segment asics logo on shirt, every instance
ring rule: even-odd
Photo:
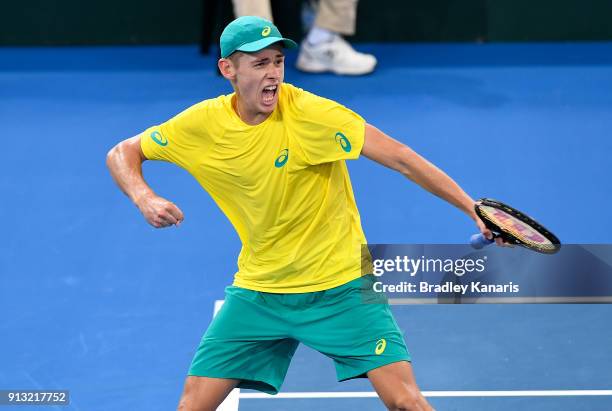
[[[155,142],[159,145],[161,146],[165,146],[169,143],[168,142],[167,138],[163,136],[160,132],[156,131],[153,131],[150,136],[153,140]]]
[[[344,134],[340,132],[337,132],[335,136],[335,140],[339,143],[342,149],[346,152],[350,152],[352,147],[351,146],[350,142]]]
[[[386,345],[386,341],[385,339],[381,339],[376,342],[375,353],[376,355],[380,355],[385,351]]]
[[[285,150],[282,150],[279,156],[275,159],[275,163],[274,164],[276,168],[280,168],[284,166],[288,160],[289,154],[289,150],[287,149],[283,149]]]

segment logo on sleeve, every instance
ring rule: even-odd
[[[376,342],[375,353],[376,355],[380,355],[384,352],[386,348],[386,344],[387,344],[385,339],[381,339]]]
[[[265,26],[261,33],[262,36],[265,37],[269,36],[271,32],[271,27],[267,26]]]
[[[289,155],[289,150],[287,149],[283,149],[285,150],[282,150],[279,156],[275,159],[275,163],[274,164],[276,168],[280,168],[284,166],[287,163]]]
[[[342,133],[341,132],[337,132],[335,136],[336,143],[337,142],[338,142],[343,150],[343,151],[347,152],[347,153],[351,151],[351,144],[347,137]]]
[[[153,131],[150,135],[150,136],[154,142],[161,146],[165,146],[169,143],[168,142],[167,138],[162,135],[159,131]]]

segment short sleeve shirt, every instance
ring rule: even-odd
[[[234,93],[198,103],[163,124],[149,128],[141,136],[141,146],[146,158],[173,162],[190,172],[210,195],[235,227],[242,244],[233,285],[259,291],[281,293],[313,292],[335,287],[361,276],[361,248],[365,240],[345,160],[358,158],[364,142],[365,122],[362,117],[336,102],[320,97],[284,82],[280,87],[279,101],[273,113],[259,125],[248,125],[241,120],[233,108]]]

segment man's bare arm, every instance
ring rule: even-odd
[[[122,191],[129,197],[140,210],[148,223],[157,228],[180,224],[184,218],[182,211],[171,202],[155,194],[144,179],[142,172],[142,164],[146,159],[141,149],[140,142],[140,136],[135,136],[119,143],[108,152],[106,159],[106,163],[114,180]]]
[[[454,205],[473,219],[481,231],[487,238],[491,238],[492,234],[477,216],[474,210],[474,201],[451,177],[407,146],[392,138],[370,124],[366,124],[365,139],[362,154],[368,158],[380,164],[397,171],[428,191]],[[501,239],[496,239],[497,243],[501,245]]]

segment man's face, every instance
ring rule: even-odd
[[[272,113],[278,101],[278,96],[284,77],[284,55],[280,45],[275,44],[255,53],[238,53],[229,59],[232,67],[228,75],[223,75],[233,82],[237,95],[240,100],[240,106],[247,110],[251,115],[264,114],[266,115]]]

